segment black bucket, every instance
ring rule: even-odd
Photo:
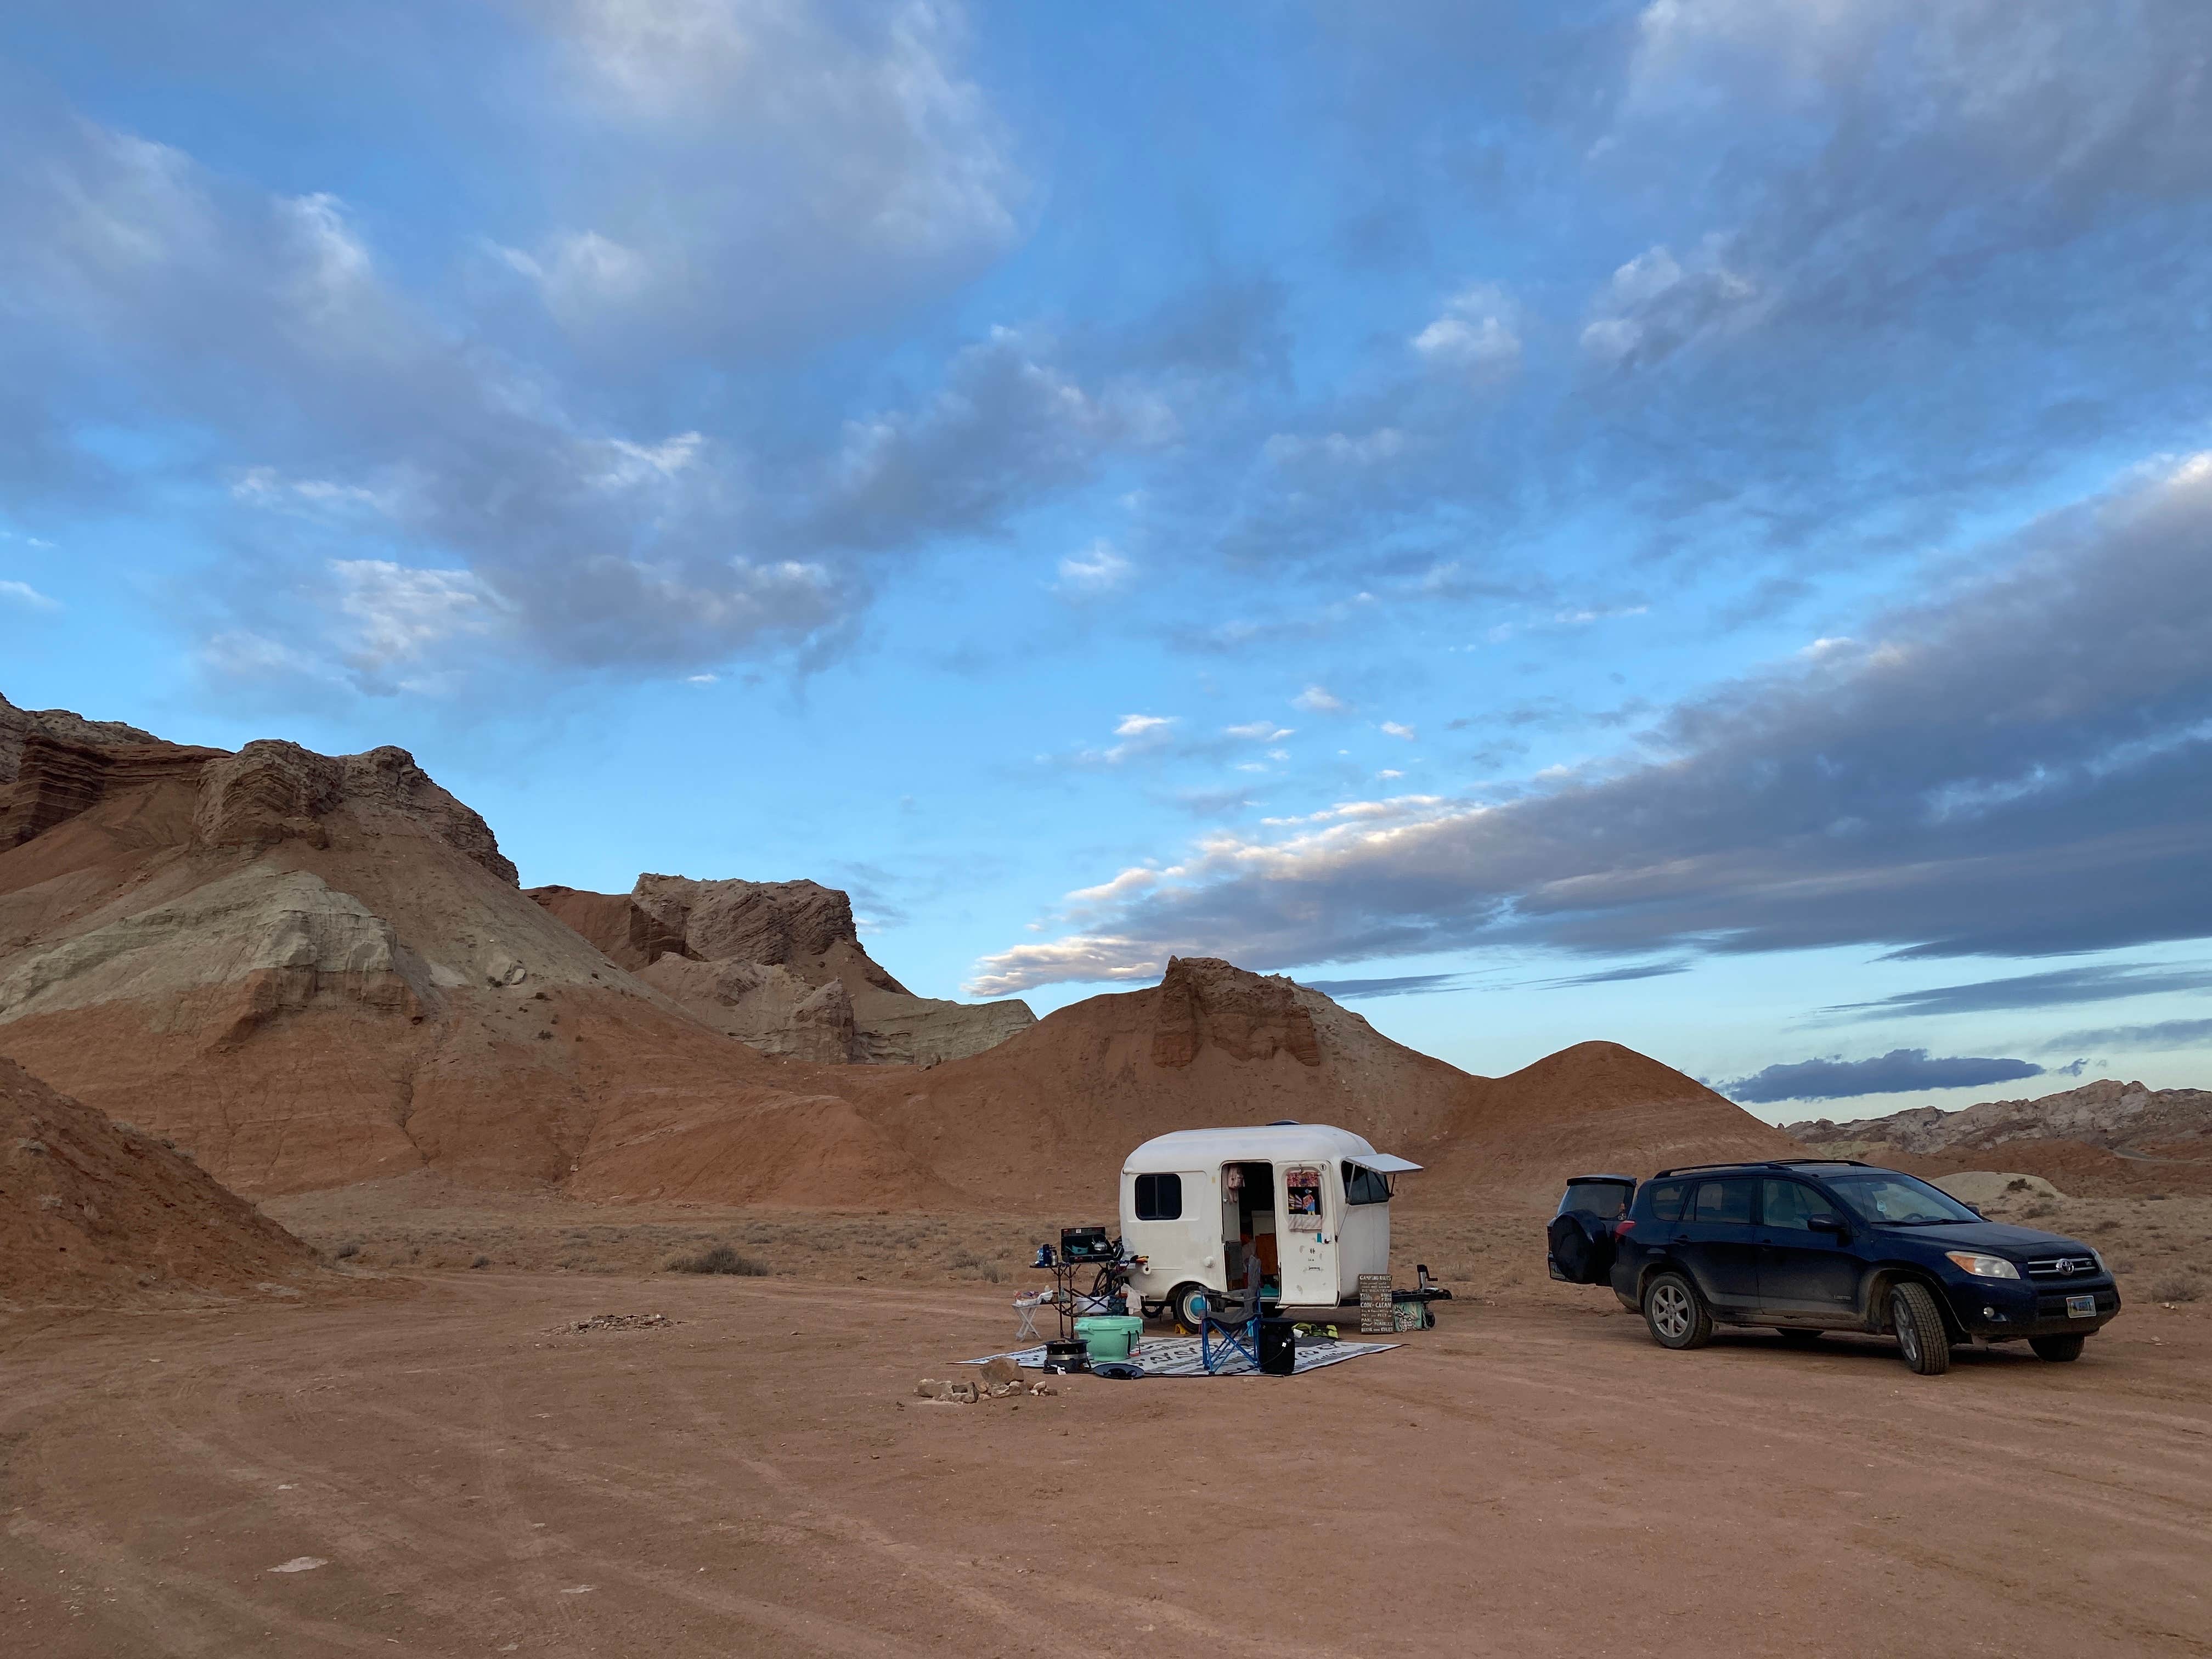
[[[1053,1340],[1045,1344],[1042,1370],[1048,1373],[1074,1373],[1089,1370],[1087,1345],[1080,1340]]]
[[[1263,1375],[1290,1376],[1294,1374],[1297,1341],[1295,1321],[1279,1319],[1263,1319],[1260,1322],[1258,1350],[1259,1367]]]

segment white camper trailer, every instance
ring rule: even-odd
[[[1283,1123],[1169,1133],[1142,1144],[1126,1160],[1121,1182],[1120,1214],[1123,1249],[1146,1262],[1130,1279],[1147,1304],[1165,1304],[1187,1328],[1197,1327],[1196,1297],[1237,1289],[1244,1281],[1247,1255],[1259,1258],[1264,1284],[1279,1287],[1279,1301],[1294,1307],[1331,1307],[1357,1302],[1359,1274],[1389,1271],[1389,1207],[1395,1176],[1421,1166],[1375,1149],[1359,1135],[1328,1126]]]

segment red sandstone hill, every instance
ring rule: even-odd
[[[1584,1044],[1504,1079],[1479,1079],[1392,1042],[1316,991],[1205,959],[1174,961],[1159,986],[1077,1003],[993,1046],[933,1065],[827,1063],[764,1053],[732,1036],[734,1004],[708,1003],[692,978],[766,964],[800,982],[892,999],[906,994],[859,948],[841,895],[811,884],[696,883],[647,877],[629,897],[520,889],[489,826],[394,748],[337,758],[269,741],[232,753],[165,744],[137,730],[0,705],[0,1048],[101,1113],[178,1139],[219,1180],[250,1194],[343,1185],[433,1165],[459,1182],[493,1188],[555,1184],[580,1198],[891,1207],[1068,1204],[1095,1211],[1129,1148],[1165,1129],[1290,1118],[1339,1123],[1424,1163],[1445,1190],[1511,1187],[1526,1199],[1575,1167],[1622,1168],[1789,1151],[1794,1143],[1677,1072],[1611,1044]]]
[[[855,1201],[921,1201],[929,1195],[849,1107],[793,1088],[780,1063],[706,1027],[522,895],[489,828],[395,748],[331,758],[285,743],[252,743],[234,755],[146,741],[144,733],[8,708],[18,738],[15,775],[0,775],[0,1048],[105,1115],[136,1122],[185,1145],[207,1170],[240,1192],[276,1193],[362,1181],[434,1164],[459,1180],[492,1187],[562,1182],[590,1170],[602,1126],[641,1102],[709,1113],[763,1160],[729,1187],[753,1200],[811,1202],[832,1185]]]
[[[313,1251],[159,1139],[106,1119],[51,1089],[13,1063],[0,1059],[0,1305],[83,1305],[246,1289],[258,1284],[312,1283],[318,1268]]]
[[[900,1079],[851,1079],[842,1086],[913,1160],[972,1203],[1005,1205],[1009,1200],[1097,1202],[1112,1186],[1126,1153],[1146,1138],[1176,1128],[1291,1119],[1339,1124],[1426,1165],[1425,1189],[1512,1187],[1541,1194],[1567,1173],[1593,1167],[1640,1174],[1670,1163],[1790,1155],[1797,1144],[1683,1074],[1614,1043],[1583,1043],[1501,1079],[1476,1077],[1395,1042],[1317,991],[1208,959],[1178,959],[1157,988],[1094,998],[1051,1014],[1030,1030],[981,1054]]]

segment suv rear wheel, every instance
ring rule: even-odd
[[[2086,1340],[2081,1334],[2056,1334],[2030,1338],[2030,1346],[2039,1358],[2052,1362],[2068,1362],[2079,1358]]]
[[[1909,1369],[1918,1375],[1933,1376],[1947,1372],[1950,1361],[1948,1334],[1932,1294],[1925,1285],[1912,1280],[1896,1285],[1890,1292],[1890,1310],[1901,1354]]]
[[[1643,1309],[1651,1334],[1657,1342],[1669,1349],[1684,1350],[1702,1346],[1710,1341],[1714,1329],[1711,1316],[1694,1286],[1680,1273],[1669,1271],[1656,1275],[1645,1288]]]

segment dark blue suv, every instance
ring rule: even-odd
[[[1807,1342],[1834,1329],[1894,1334],[1907,1366],[1923,1376],[1944,1372],[1954,1344],[2026,1340],[2041,1358],[2069,1362],[2121,1307],[2113,1278],[2096,1249],[2066,1237],[1991,1221],[1931,1184],[1898,1171],[1838,1159],[1708,1165],[1665,1170],[1639,1186],[1631,1176],[1591,1176],[1574,1178],[1548,1231],[1552,1276],[1577,1283],[1608,1283],[1626,1308],[1643,1313],[1654,1339],[1667,1348],[1690,1349],[1709,1341],[1716,1325],[1773,1327],[1784,1339]]]

